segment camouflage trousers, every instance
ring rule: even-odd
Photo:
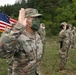
[[[35,70],[37,71],[33,71],[33,72],[29,74],[24,73],[20,72],[22,73],[18,72],[17,73],[17,69],[15,74],[15,71],[13,74],[12,71],[12,66],[10,64],[8,70],[8,75],[37,75],[41,75],[39,67]],[[19,73],[20,73],[21,74],[19,74]]]
[[[65,47],[67,48],[61,48],[59,51],[60,60],[59,67],[60,69],[64,69],[67,61],[67,59],[69,52],[69,48]]]
[[[26,69],[25,65],[22,65],[17,67],[13,67],[12,62],[13,64],[13,60],[11,61],[10,62],[11,59],[6,60],[8,61],[8,75],[40,75],[37,73],[36,72],[35,66],[31,68],[27,69],[28,67]],[[15,64],[14,63],[14,65],[15,65]]]
[[[36,75],[41,75],[40,69],[40,65],[37,65],[36,71]]]
[[[9,66],[8,71],[8,75],[39,75],[38,72],[37,74],[35,69],[30,70],[26,72],[25,68],[17,68],[14,70],[12,70],[12,66]]]
[[[37,67],[33,69],[33,68],[26,72],[25,68],[21,67],[19,68],[18,66],[14,71],[13,69],[13,65],[12,67],[13,60],[10,60],[13,58],[10,58],[7,60],[8,64],[8,75],[41,75],[40,70],[40,65],[37,65]]]

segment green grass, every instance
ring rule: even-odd
[[[42,75],[76,75],[76,50],[74,49],[73,48],[70,52],[66,66],[66,67],[69,71],[66,73],[62,73],[58,71],[59,67],[59,41],[58,37],[50,37],[52,38],[47,38],[46,40],[45,51],[43,59],[41,65],[41,69]],[[0,59],[0,75],[7,75],[7,65],[6,60],[2,59]]]
[[[49,38],[45,39],[48,41],[46,41],[45,52],[42,62],[41,67],[42,75],[76,75],[76,50],[74,49],[71,50],[69,54],[67,62],[66,67],[68,70],[68,72],[64,73],[62,73],[58,71],[59,67],[59,39],[56,37],[51,37],[53,38]]]
[[[0,75],[7,75],[7,65],[6,60],[2,59],[0,59]]]

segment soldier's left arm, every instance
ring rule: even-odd
[[[43,56],[44,51],[43,53],[44,50],[43,49],[43,44],[41,38],[39,37],[37,41],[37,45],[38,49],[37,50],[37,60],[40,61],[41,61],[41,60]]]

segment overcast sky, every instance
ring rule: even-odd
[[[4,6],[6,4],[14,4],[16,0],[0,0],[0,6]]]

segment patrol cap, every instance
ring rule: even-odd
[[[67,23],[66,22],[63,22],[59,25],[63,26],[61,25],[67,25]]]
[[[72,24],[68,24],[69,27],[72,27]]]
[[[39,14],[37,9],[31,8],[26,8],[25,11],[25,17],[38,17],[43,15],[41,14]]]

